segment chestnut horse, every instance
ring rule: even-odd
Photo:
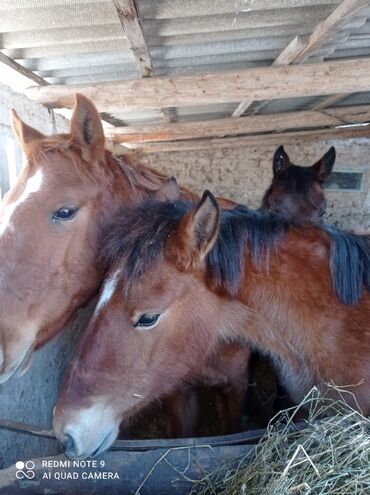
[[[92,102],[82,95],[76,95],[76,105],[72,116],[70,134],[47,137],[27,125],[14,112],[12,125],[26,160],[14,187],[6,194],[0,206],[0,307],[2,316],[0,327],[0,383],[4,383],[15,374],[25,370],[30,363],[34,349],[39,348],[60,331],[77,309],[85,305],[98,291],[104,275],[104,268],[98,258],[97,247],[100,239],[117,211],[151,197],[166,199],[167,192],[177,188],[177,184],[161,174],[139,164],[134,165],[125,158],[115,156],[105,149],[105,140],[100,116]],[[224,347],[225,354],[212,357],[205,382],[221,386],[222,397],[230,391],[233,403],[235,394],[244,398],[245,385],[241,386],[241,377],[235,376],[238,371],[245,381],[250,350],[230,343]],[[186,434],[194,427],[181,409],[189,403],[185,396],[177,396],[177,404],[172,405],[173,417],[173,434]],[[232,429],[237,428],[239,407],[235,406],[233,415],[226,419]],[[197,197],[189,191],[182,188],[182,197],[189,199]],[[234,206],[231,201],[223,200],[224,206]]]
[[[115,157],[105,149],[105,140],[100,117],[92,102],[81,95],[77,95],[75,108],[71,122],[70,134],[47,137],[27,125],[13,111],[12,120],[13,129],[25,156],[25,163],[14,186],[4,197],[0,205],[0,308],[1,312],[0,337],[0,383],[3,383],[27,366],[34,350],[43,345],[62,329],[67,321],[77,309],[83,306],[98,292],[104,272],[97,255],[97,248],[100,237],[117,211],[154,195],[168,179],[164,176],[144,167],[133,167],[124,159]],[[188,191],[184,192],[186,197],[193,197]]]
[[[325,212],[326,202],[323,187],[333,168],[336,156],[335,148],[331,147],[315,164],[309,167],[303,167],[292,164],[282,145],[276,151],[273,157],[273,177],[272,184],[267,190],[262,201],[262,210],[272,211],[284,217],[299,223],[312,222],[318,222]]]
[[[221,212],[213,196],[207,191],[198,205],[182,202],[151,202],[125,212],[118,220],[105,243],[104,256],[112,264],[103,286],[109,289],[109,298],[101,295],[103,301],[82,337],[55,409],[54,429],[69,458],[83,458],[103,452],[116,438],[119,425],[152,401],[166,394],[201,372],[207,361],[223,341],[235,340],[250,343],[273,357],[293,400],[299,401],[314,384],[322,388],[331,379],[338,385],[357,385],[353,390],[359,405],[365,413],[370,413],[370,238],[318,226],[299,227],[269,213],[255,212],[243,207]]]

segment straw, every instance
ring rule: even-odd
[[[209,474],[193,486],[192,495],[317,495],[322,494],[339,495],[370,494],[370,421],[360,412],[354,396],[350,388],[339,388],[330,383],[325,394],[321,393],[314,387],[298,406],[281,412],[270,421],[266,433],[257,445],[254,454],[233,459],[214,472]],[[299,430],[294,427],[293,420],[301,410],[309,411],[305,429]]]

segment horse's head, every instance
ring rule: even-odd
[[[96,249],[99,234],[105,219],[110,213],[110,205],[117,192],[114,177],[113,167],[109,164],[109,154],[104,149],[104,133],[98,112],[87,98],[77,94],[76,104],[72,118],[70,134],[47,137],[27,125],[13,111],[12,122],[14,131],[24,154],[25,162],[16,183],[3,199],[0,206],[0,383],[4,382],[14,374],[25,369],[30,361],[34,349],[49,339],[61,328],[76,309],[87,302],[99,288],[102,276],[97,262]]]
[[[291,163],[289,157],[281,145],[276,151],[273,158],[273,178],[271,186],[266,192],[262,202],[262,207],[279,214],[289,219],[302,223],[309,221],[317,222],[321,216],[325,213],[326,202],[323,187],[323,185],[331,173],[335,160],[335,148],[331,147],[325,155],[311,167],[305,167],[297,166]]]
[[[109,447],[116,437],[120,423],[151,402],[170,392],[184,381],[193,377],[201,370],[226,328],[231,328],[237,317],[233,303],[208,289],[205,258],[215,242],[219,226],[219,208],[209,192],[195,208],[183,203],[150,203],[126,212],[108,239],[105,254],[114,261],[102,287],[96,311],[80,342],[75,359],[69,372],[55,410],[54,427],[57,436],[63,445],[66,455],[72,458],[82,458],[97,454]],[[233,311],[226,309],[233,305]]]

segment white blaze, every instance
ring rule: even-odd
[[[116,418],[117,416],[112,406],[107,404],[106,400],[91,396],[93,403],[90,407],[86,408],[76,409],[61,413],[66,416],[64,420],[59,416],[54,422],[54,427],[57,437],[62,440],[67,435],[71,436],[74,441],[74,446],[71,453],[76,458],[85,458],[89,456],[94,452],[94,457],[104,450],[108,449],[117,437],[119,432],[119,422]]]
[[[116,289],[118,280],[118,278],[120,271],[118,268],[111,277],[105,281],[103,289],[95,310],[95,314],[97,314],[100,310],[103,307],[107,304],[114,293]]]
[[[14,212],[18,206],[26,201],[31,194],[39,191],[40,190],[43,178],[43,172],[39,169],[34,175],[27,180],[24,191],[16,201],[8,205],[5,210],[3,218],[0,225],[0,236],[3,235],[6,230],[11,224],[11,218]]]

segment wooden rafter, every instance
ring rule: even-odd
[[[341,93],[343,94],[338,94],[330,96],[326,98],[320,102],[311,107],[311,110],[322,110],[333,105],[339,101],[343,99],[348,96],[348,93]]]
[[[296,36],[279,55],[273,63],[275,65],[282,65],[299,64],[305,62],[316,50],[320,48],[337,29],[360,9],[368,4],[368,0],[344,0],[325,20],[318,25],[309,37]],[[239,117],[253,104],[254,100],[242,101],[232,114],[233,117]],[[318,108],[323,108],[331,103],[330,99],[327,105],[323,104]]]
[[[264,135],[237,137],[195,140],[146,143],[133,143],[129,145],[131,149],[141,153],[157,153],[166,151],[185,151],[209,149],[215,149],[231,147],[255,146],[278,145],[282,143],[295,143],[300,144],[307,141],[352,139],[357,138],[370,138],[370,127],[360,129],[340,129],[297,131]]]
[[[113,0],[123,29],[128,40],[130,48],[135,58],[141,77],[150,77],[154,75],[152,60],[145,40],[136,5],[135,0]],[[174,108],[161,108],[160,110],[163,121],[169,123],[176,121],[176,113]]]
[[[314,111],[302,111],[279,114],[250,116],[239,119],[222,119],[199,122],[192,122],[168,124],[159,124],[118,127],[109,129],[108,134],[114,141],[122,143],[136,143],[170,141],[203,138],[217,138],[259,133],[265,133],[295,129],[332,128],[339,125],[370,122],[370,105],[332,109],[322,113]]]
[[[76,92],[81,92],[92,99],[100,111],[110,112],[132,109],[178,107],[219,103],[230,103],[236,100],[244,101],[247,97],[258,101],[262,100],[324,95],[347,92],[370,91],[370,58],[345,61],[331,61],[323,63],[255,68],[241,71],[188,76],[143,78],[135,81],[125,81],[88,85],[58,85],[28,88],[25,93],[32,99],[52,107],[61,107],[72,108],[74,104],[74,96]]]
[[[0,61],[11,68],[27,78],[40,85],[41,86],[48,86],[51,84],[27,68],[24,67],[15,61],[4,54],[0,52]],[[112,146],[116,144],[112,143]],[[101,119],[104,121],[106,119]]]
[[[50,84],[45,80],[27,68],[26,68],[3,53],[0,52],[0,62],[1,62],[13,69],[22,75],[36,83],[41,86],[46,86]]]
[[[273,63],[273,65],[289,65],[295,60],[297,56],[303,49],[307,45],[308,37],[306,36],[297,35],[282,51],[278,56]]]
[[[348,22],[349,18],[356,14],[358,10],[367,5],[368,5],[368,0],[344,0],[325,20],[318,25],[309,38],[307,45],[296,57],[293,63],[297,64],[302,63],[308,59],[313,53],[325,43],[326,43],[329,37],[338,30],[338,29],[344,22]]]
[[[135,58],[139,70],[142,77],[149,77],[153,75],[153,69],[151,57],[145,40],[134,0],[113,0],[120,22],[129,42],[130,48]]]
[[[296,36],[278,56],[273,63],[273,65],[289,65],[294,59],[302,50],[306,46],[307,40],[305,37],[300,36]],[[251,99],[241,102],[235,110],[232,115],[232,117],[240,117],[255,101]]]
[[[334,33],[345,22],[346,22],[358,12],[362,8],[368,4],[368,0],[344,0],[329,16],[329,17],[320,24],[312,34],[307,45],[297,58],[294,63],[302,63]],[[326,108],[332,105],[346,97],[349,93],[343,93],[341,94],[333,95],[329,97],[312,107],[313,110],[317,110]]]

